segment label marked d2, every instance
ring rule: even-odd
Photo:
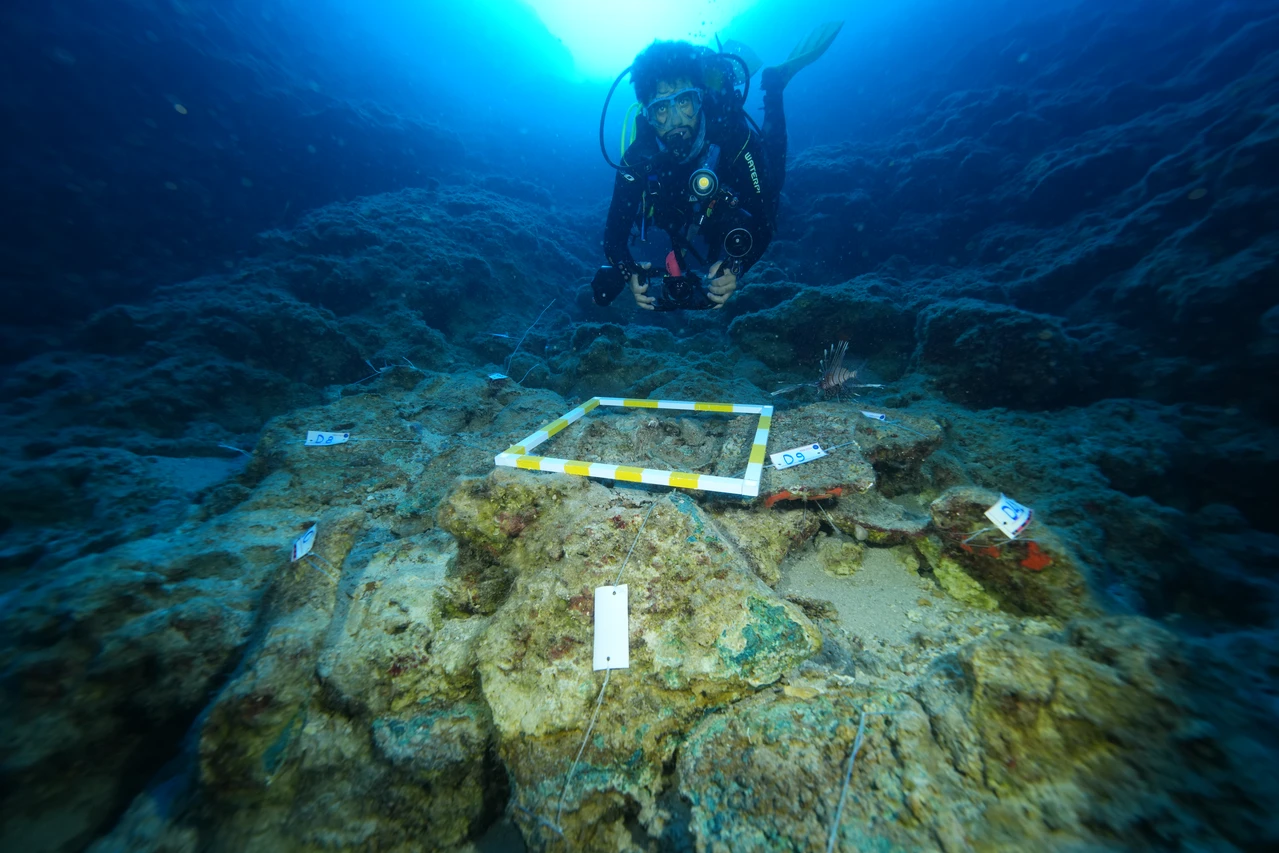
[[[350,433],[344,432],[340,433],[336,432],[308,431],[305,443],[306,446],[323,446],[339,444],[347,442],[350,437]]]
[[[596,588],[594,602],[594,643],[593,666],[594,670],[629,668],[629,643],[628,586],[624,584],[617,586],[605,586]]]
[[[985,511],[986,517],[1002,532],[1011,539],[1015,539],[1018,535],[1030,522],[1033,515],[1033,511],[1001,493],[1000,499],[996,504]]]
[[[770,454],[775,470],[782,470],[812,461],[826,456],[827,454],[818,443],[814,443],[786,451]]]
[[[308,530],[293,543],[291,554],[291,562],[295,562],[310,553],[313,547],[317,533],[317,525],[314,525]]]

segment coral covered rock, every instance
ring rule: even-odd
[[[848,340],[850,352],[871,359],[872,366],[892,379],[902,373],[914,344],[915,313],[893,301],[891,285],[871,275],[832,287],[803,289],[792,297],[769,308],[735,318],[729,329],[731,339],[747,353],[776,369],[794,370],[809,363],[814,379],[823,347],[840,339]]]
[[[949,399],[974,407],[1007,406],[1035,409],[1059,407],[1076,401],[1088,382],[1081,345],[1064,331],[1060,319],[967,298],[933,304],[921,312],[918,319],[916,360],[920,368],[932,376],[939,390]]]

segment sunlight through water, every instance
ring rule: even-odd
[[[640,51],[655,39],[685,39],[700,44],[712,44],[716,33],[721,35],[735,17],[756,4],[757,0],[649,0],[643,3],[617,3],[594,0],[527,0],[528,5],[535,11],[553,35],[559,38],[572,55],[578,72],[586,78],[611,78],[627,66]]]

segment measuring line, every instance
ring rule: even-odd
[[[840,794],[825,853],[832,853],[837,839],[842,811],[853,770],[855,760],[863,743],[865,725],[867,716],[889,715],[891,711],[869,712],[863,711],[861,716]]]
[[[559,825],[566,796],[569,789],[574,772],[586,747],[598,717],[609,681],[612,669],[605,669],[606,675],[598,697],[595,709],[580,747],[567,775],[558,803],[555,821],[553,827],[562,838],[563,832]],[[657,505],[658,500],[654,500],[645,515],[633,541],[613,582],[612,586],[616,586],[640,538],[649,518]]]

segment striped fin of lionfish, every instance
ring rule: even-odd
[[[823,394],[839,394],[845,390],[845,386],[854,381],[858,371],[845,368],[843,362],[847,349],[847,341],[842,341],[825,350],[820,366],[820,376],[817,386]]]

